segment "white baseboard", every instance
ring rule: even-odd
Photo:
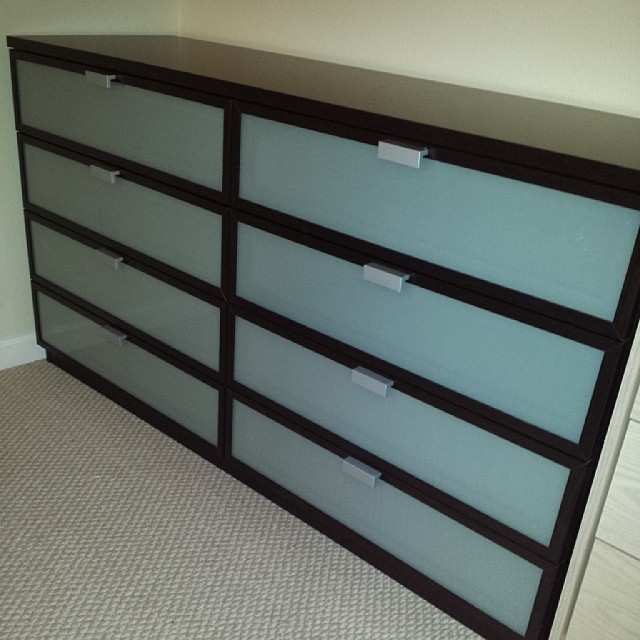
[[[0,370],[6,369],[46,358],[45,350],[37,345],[35,333],[33,333],[6,340],[0,341]]]

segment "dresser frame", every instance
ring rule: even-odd
[[[36,294],[39,290],[93,320],[105,314],[35,275],[31,245],[29,251],[38,341],[47,351],[47,358],[231,474],[481,634],[491,638],[538,640],[549,635],[598,461],[616,404],[640,316],[640,239],[638,235],[615,319],[607,321],[346,236],[242,200],[238,194],[240,112],[248,113],[372,144],[385,135],[399,141],[429,140],[429,156],[437,160],[640,210],[640,124],[637,120],[560,105],[280,55],[170,37],[9,37],[21,167],[25,177],[23,146],[25,142],[87,164],[89,156],[122,169],[123,177],[223,215],[222,282],[219,289],[29,203],[23,178],[26,221],[32,220],[117,250],[140,269],[222,308],[220,372],[211,372],[121,323],[135,343],[221,391],[217,448],[45,343],[40,332]],[[286,411],[233,380],[233,325],[236,314],[304,345],[303,330],[315,347],[350,366],[359,362],[393,374],[394,367],[264,310],[235,295],[236,225],[241,220],[359,264],[369,255],[410,270],[412,283],[606,351],[581,442],[575,446],[499,411],[400,370],[398,388],[530,450],[573,467],[549,550],[438,490],[418,485],[407,475],[361,450],[360,458],[381,468],[405,491],[540,566],[544,572],[528,630],[522,637],[360,536],[230,456],[230,417],[234,398],[343,456],[346,442],[310,422]],[[224,175],[220,192],[21,124],[15,65],[17,60],[38,62],[72,71],[112,69],[127,84],[225,108]],[[473,123],[474,109],[485,116],[494,109],[496,119],[516,112],[516,123],[499,138],[491,121]],[[437,90],[444,93],[443,104],[427,103],[422,117],[415,118],[415,98]],[[559,132],[582,123],[596,136],[588,141]],[[377,86],[380,105],[358,94],[366,86]],[[246,67],[249,60],[267,74],[264,80]],[[446,116],[446,102],[464,105]],[[548,127],[559,133],[549,137]]]

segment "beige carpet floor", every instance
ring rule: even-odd
[[[54,366],[41,362],[0,371],[0,636],[1,640],[144,639],[256,639],[471,640],[479,637],[314,530]]]

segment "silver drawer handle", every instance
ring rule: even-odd
[[[112,184],[116,184],[116,177],[120,175],[120,170],[111,170],[107,169],[94,165],[90,165],[90,171],[93,176],[98,179],[104,182]]]
[[[389,390],[394,384],[393,380],[384,377],[361,366],[359,366],[351,371],[351,381],[356,384],[373,393],[382,397],[386,397]]]
[[[102,325],[101,328],[107,341],[112,344],[118,347],[122,347],[127,339],[127,335],[108,325]]]
[[[342,470],[348,475],[362,482],[368,486],[374,489],[377,479],[381,477],[381,473],[356,459],[352,457],[343,458]]]
[[[364,280],[374,283],[397,292],[401,291],[403,282],[405,282],[410,278],[410,274],[404,273],[395,269],[375,263],[370,263],[363,266],[363,276]]]
[[[102,74],[95,72],[85,70],[84,74],[86,82],[92,85],[97,86],[103,88],[112,88],[112,82],[116,81],[116,76],[112,74]]]
[[[379,141],[378,146],[378,158],[392,162],[408,166],[414,168],[420,168],[420,164],[423,157],[428,154],[428,150],[421,146],[413,146],[395,142],[383,141]]]
[[[101,249],[95,249],[95,255],[98,261],[116,270],[120,268],[120,267],[123,262],[123,257],[116,254],[106,249],[99,248]]]

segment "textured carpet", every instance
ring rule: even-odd
[[[0,639],[5,640],[110,639],[260,639],[472,640],[479,637],[331,541],[51,364],[40,362],[0,372]]]

